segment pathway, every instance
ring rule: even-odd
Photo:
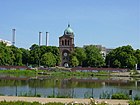
[[[89,103],[90,101],[90,99],[84,99],[70,98],[44,98],[30,97],[23,97],[9,96],[0,96],[0,101],[5,101],[3,100],[8,101],[19,101],[34,102],[35,101],[41,103],[55,102],[68,103],[72,102],[79,103]],[[104,101],[105,103],[105,101],[110,105],[119,105],[117,104],[124,105],[128,105],[128,100],[118,100],[104,99],[95,99],[96,103],[98,101],[100,103]]]

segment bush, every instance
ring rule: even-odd
[[[18,96],[31,97],[41,97],[41,94],[32,94],[30,90],[29,93],[22,93],[19,95]]]
[[[140,105],[140,100],[138,101],[139,100],[135,101],[129,101],[129,105]]]
[[[115,93],[114,95],[113,93],[111,99],[127,99],[125,100],[129,99],[129,95],[124,93]]]

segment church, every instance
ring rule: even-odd
[[[60,66],[69,67],[70,63],[70,54],[74,49],[75,45],[74,44],[74,33],[71,27],[70,28],[70,24],[68,24],[68,27],[64,30],[64,34],[63,35],[59,37],[59,46],[61,58],[61,62]]]
[[[74,32],[71,27],[69,23],[68,26],[64,31],[63,35],[59,37],[59,48],[60,52],[61,60],[60,66],[65,67],[70,67],[70,55],[72,51],[74,51],[75,46],[74,41]],[[101,53],[104,59],[105,59],[106,55],[113,49],[109,49],[101,45],[94,45],[101,50]],[[86,46],[85,44],[84,46]]]

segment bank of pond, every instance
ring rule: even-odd
[[[18,69],[14,70],[0,70],[0,74],[7,74],[15,76],[21,76],[19,75],[30,76],[45,75],[49,75],[61,77],[66,77],[64,78],[72,76],[78,77],[82,76],[80,77],[99,76],[111,76],[126,77],[136,77],[140,78],[140,74],[138,74],[136,70],[132,70],[128,72],[127,71],[127,75],[120,75],[121,73],[125,73],[124,72],[116,70],[116,72],[109,70],[111,71],[98,70],[100,71],[94,70],[95,71],[89,70],[79,70],[81,71],[73,69],[72,71],[66,68],[67,69],[61,69],[54,68],[50,70],[22,70]]]
[[[60,71],[56,70],[58,71],[34,70],[0,70],[0,95],[15,96],[39,97],[58,98],[92,98],[90,97],[101,99],[140,99],[139,97],[140,91],[140,83],[139,79],[135,78],[127,77],[128,76],[123,77],[111,76],[110,72],[101,71],[99,72],[78,72]],[[132,91],[131,93],[130,95],[130,91]],[[39,74],[37,73],[41,73],[42,74]],[[43,73],[45,73],[47,74],[43,74]]]
[[[6,101],[2,101],[1,100],[0,105],[84,105],[86,104],[78,103],[73,103],[73,102],[65,104],[67,103],[56,102],[58,103],[54,102],[44,103],[44,104],[37,102],[32,102],[18,101],[13,102],[9,101],[11,102]],[[92,101],[88,104],[85,105],[109,105],[109,104],[105,102],[97,103],[93,101],[92,103]],[[130,100],[128,103],[130,105],[140,105],[140,101],[134,101]],[[120,105],[122,104],[117,104]]]
[[[109,99],[115,99],[115,97],[119,97],[116,99],[127,99],[131,98],[135,99],[138,98],[139,100],[140,88],[140,82],[136,80],[131,80],[116,78],[104,78],[100,77],[78,78],[73,77],[71,78],[60,78],[53,76],[49,76],[29,77],[21,76],[19,77],[7,76],[5,77],[1,77],[0,82],[0,93],[1,95],[14,96],[20,96],[35,97],[39,97],[58,98],[89,98],[94,97],[92,98]],[[130,90],[132,91],[130,96]]]

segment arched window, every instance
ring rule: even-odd
[[[64,45],[64,41],[62,39],[62,45]]]
[[[68,45],[70,45],[70,41],[68,39]]]
[[[65,45],[67,45],[67,40],[65,38]]]

